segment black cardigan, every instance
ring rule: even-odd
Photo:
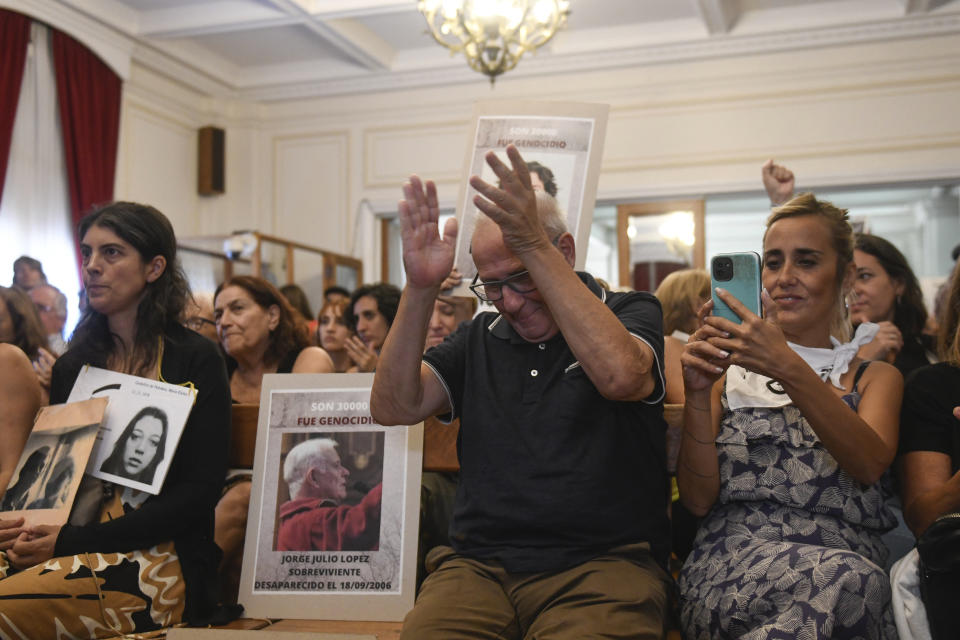
[[[73,555],[84,552],[122,553],[149,548],[161,542],[172,540],[179,558],[186,585],[185,620],[192,624],[203,624],[215,613],[218,597],[217,570],[222,553],[213,541],[214,511],[227,469],[231,414],[229,390],[223,358],[213,342],[180,326],[173,326],[165,334],[161,371],[164,381],[175,384],[192,381],[198,393],[160,494],[149,498],[138,509],[112,521],[81,526],[63,525],[55,545],[55,556]],[[83,364],[105,367],[104,354],[72,346],[53,366],[50,398],[51,404],[65,402]]]

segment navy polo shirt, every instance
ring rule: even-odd
[[[668,491],[662,399],[664,395],[662,313],[658,300],[648,293],[606,293],[589,274],[579,273],[581,280],[608,306],[631,334],[649,344],[656,355],[656,390],[643,402],[616,402],[601,396],[560,334],[543,343],[529,343],[517,335],[507,320],[494,313],[481,313],[423,356],[449,394],[453,417],[460,417],[458,452],[461,468],[450,533],[452,547],[461,554],[500,562],[508,571],[518,573],[560,570],[584,562],[619,545],[647,541],[660,564],[665,564],[669,548]]]

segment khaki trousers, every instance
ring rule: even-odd
[[[663,637],[668,609],[669,577],[650,556],[646,543],[616,548],[605,555],[563,571],[532,574],[509,574],[497,563],[478,560],[459,555],[451,547],[436,547],[427,556],[428,576],[423,584],[415,605],[404,621],[400,640],[473,640],[490,639],[517,640],[658,639]]]

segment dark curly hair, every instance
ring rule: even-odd
[[[527,163],[528,170],[533,173],[536,173],[544,186],[544,190],[550,195],[556,198],[558,190],[552,170],[537,161],[532,161]]]
[[[14,329],[14,336],[11,343],[23,350],[31,360],[37,357],[39,347],[48,348],[48,342],[35,306],[27,294],[18,289],[0,286],[0,300],[4,304]]]
[[[119,201],[97,208],[81,220],[78,226],[78,236],[82,242],[88,230],[95,226],[109,230],[133,247],[145,263],[160,255],[166,260],[166,266],[162,274],[155,280],[146,284],[143,296],[137,307],[134,341],[128,359],[129,372],[137,373],[156,361],[159,348],[158,337],[179,331],[180,320],[190,294],[189,285],[177,255],[177,243],[173,228],[167,217],[154,207],[137,203]],[[94,365],[103,366],[118,347],[109,329],[107,317],[87,304],[71,340],[71,346],[83,349]]]
[[[253,301],[265,310],[275,305],[279,308],[279,321],[276,328],[270,333],[270,343],[264,357],[267,363],[276,364],[290,352],[299,352],[310,345],[309,331],[305,323],[298,322],[295,310],[282,293],[272,284],[265,279],[252,276],[242,275],[233,277],[217,286],[214,296],[215,300],[224,289],[231,286],[239,287],[248,293]]]
[[[377,283],[361,286],[352,293],[345,315],[348,326],[355,333],[358,319],[354,312],[355,303],[362,297],[371,296],[376,302],[378,311],[386,318],[388,328],[391,326],[398,310],[401,292],[396,286],[388,283]]]
[[[857,234],[855,241],[855,248],[876,258],[884,270],[892,281],[902,283],[904,287],[903,293],[896,298],[895,302],[893,323],[900,330],[904,340],[918,340],[923,330],[928,316],[923,299],[923,295],[918,280],[905,257],[892,243],[881,237],[868,234]]]

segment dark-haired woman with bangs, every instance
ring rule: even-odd
[[[68,351],[54,364],[51,388],[51,403],[65,402],[82,367],[89,365],[196,389],[195,401],[158,496],[85,478],[84,492],[94,507],[86,513],[75,507],[68,524],[21,527],[12,545],[0,555],[0,636],[42,638],[52,637],[97,638],[151,630],[184,622],[204,625],[217,612],[216,573],[220,552],[213,541],[213,512],[226,470],[230,407],[224,360],[213,343],[179,324],[190,291],[177,257],[176,238],[168,218],[152,207],[119,201],[94,211],[80,222],[82,276],[89,303],[75,331]]]

